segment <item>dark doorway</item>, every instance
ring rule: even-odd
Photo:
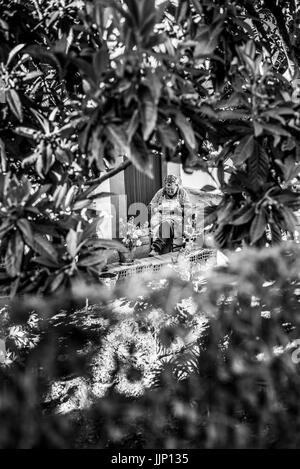
[[[155,194],[162,186],[162,162],[161,158],[157,156],[158,157],[153,157],[153,172],[155,178],[151,179],[147,176],[139,171],[133,166],[131,166],[125,170],[125,192],[127,196],[127,207],[134,203],[142,203],[148,205]]]

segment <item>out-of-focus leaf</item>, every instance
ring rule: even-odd
[[[237,226],[245,224],[252,220],[254,213],[254,206],[250,206],[252,207],[246,207],[246,209],[243,208],[243,213],[234,218],[231,224]]]
[[[120,242],[115,240],[107,239],[93,239],[92,242],[92,246],[94,249],[99,248],[110,249],[117,250],[121,252],[127,252],[127,250],[125,246]]]
[[[176,124],[179,128],[186,143],[192,150],[196,150],[196,140],[193,128],[190,122],[181,112],[177,112],[175,118],[175,122]]]
[[[8,104],[10,108],[13,113],[18,119],[21,123],[23,120],[23,111],[22,106],[18,92],[13,89],[9,89],[6,93],[6,99]]]
[[[96,52],[93,58],[93,65],[95,72],[97,77],[99,81],[103,73],[105,73],[108,67],[109,63],[109,57],[107,49],[103,48],[100,49],[100,50]]]
[[[24,218],[17,220],[17,225],[19,229],[22,234],[24,240],[27,245],[32,246],[33,242],[33,232],[30,223]]]
[[[8,66],[13,59],[18,53],[19,52],[25,47],[25,44],[20,44],[16,46],[10,51],[7,61],[7,64]]]
[[[5,173],[7,169],[7,160],[5,148],[5,145],[2,139],[0,137],[0,159],[1,169],[2,173]]]
[[[117,150],[118,154],[117,156],[130,156],[130,149],[128,141],[128,138],[125,131],[122,126],[117,126],[113,124],[107,126],[106,130],[110,140],[112,144]]]
[[[147,141],[151,135],[154,130],[156,125],[157,117],[158,112],[156,103],[154,101],[150,91],[146,90],[148,91],[144,91],[141,97],[141,113],[142,117],[143,135],[144,140]]]
[[[35,234],[32,246],[33,250],[42,256],[48,258],[53,262],[58,264],[58,255],[56,250],[52,244],[44,237],[38,234]]]
[[[97,265],[105,262],[108,255],[103,252],[97,252],[97,253],[89,255],[80,259],[78,263],[78,266],[83,267],[89,267]]]
[[[57,263],[53,262],[47,257],[39,256],[35,258],[34,261],[35,262],[38,264],[42,265],[49,268],[55,269],[59,268],[58,267]]]
[[[235,150],[233,156],[232,154],[232,159],[236,165],[241,165],[250,158],[254,151],[255,147],[255,141],[253,135],[247,135],[240,141]]]
[[[65,276],[64,272],[60,272],[59,274],[55,275],[55,276],[50,284],[49,291],[51,293],[55,292],[61,285],[63,283]]]
[[[68,234],[66,238],[67,248],[70,255],[73,259],[76,255],[77,251],[77,233],[75,230],[71,229]]]
[[[159,136],[162,144],[166,147],[174,151],[178,145],[179,137],[175,129],[170,126],[166,124],[159,124],[158,129]]]
[[[254,245],[257,241],[261,239],[265,232],[267,223],[267,218],[264,209],[261,209],[258,214],[256,214],[251,225],[250,232],[250,236],[251,244]]]
[[[285,207],[280,211],[285,223],[287,230],[292,233],[295,231],[296,226],[298,222],[297,218],[292,210],[287,207]]]
[[[136,135],[132,142],[130,158],[133,163],[140,171],[145,173],[149,178],[153,178],[153,167],[151,155],[148,150],[143,139]]]
[[[24,243],[20,234],[17,232],[9,239],[5,257],[5,267],[8,274],[11,278],[13,278],[20,275],[24,249]]]

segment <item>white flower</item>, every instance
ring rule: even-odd
[[[141,246],[142,244],[141,240],[137,240],[136,245],[137,246]]]

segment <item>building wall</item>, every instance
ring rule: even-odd
[[[215,186],[217,189],[217,185],[213,178],[205,172],[199,170],[194,172],[193,174],[186,174],[183,169],[181,164],[174,163],[170,162],[171,163],[167,163],[167,174],[171,174],[175,175],[179,177],[183,186],[183,187],[187,188],[200,190],[203,186],[208,185]],[[212,173],[216,180],[217,180],[216,170],[213,170]]]
[[[94,203],[94,207],[98,212],[99,217],[104,216],[103,221],[99,222],[98,236],[110,239],[120,237],[118,220],[122,219],[126,221],[128,204],[126,193],[126,184],[128,188],[129,182],[123,171],[100,185],[96,192],[107,192],[113,195],[99,199]],[[213,186],[217,186],[213,179],[207,174],[201,171],[196,171],[192,174],[185,174],[181,165],[176,163],[168,163],[161,161],[161,167],[160,182],[155,181],[153,187],[154,192],[162,186],[162,181],[167,174],[173,174],[179,177],[183,186],[188,189],[193,203],[206,202],[212,198],[207,194],[199,192],[202,187],[208,184]],[[143,202],[138,200],[134,202]]]

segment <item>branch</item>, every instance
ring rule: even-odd
[[[100,185],[101,184],[108,179],[109,179],[122,171],[123,171],[128,167],[132,165],[132,163],[129,159],[126,160],[116,168],[113,169],[102,176],[100,177],[86,182],[85,185],[89,185],[88,186],[96,184]]]

